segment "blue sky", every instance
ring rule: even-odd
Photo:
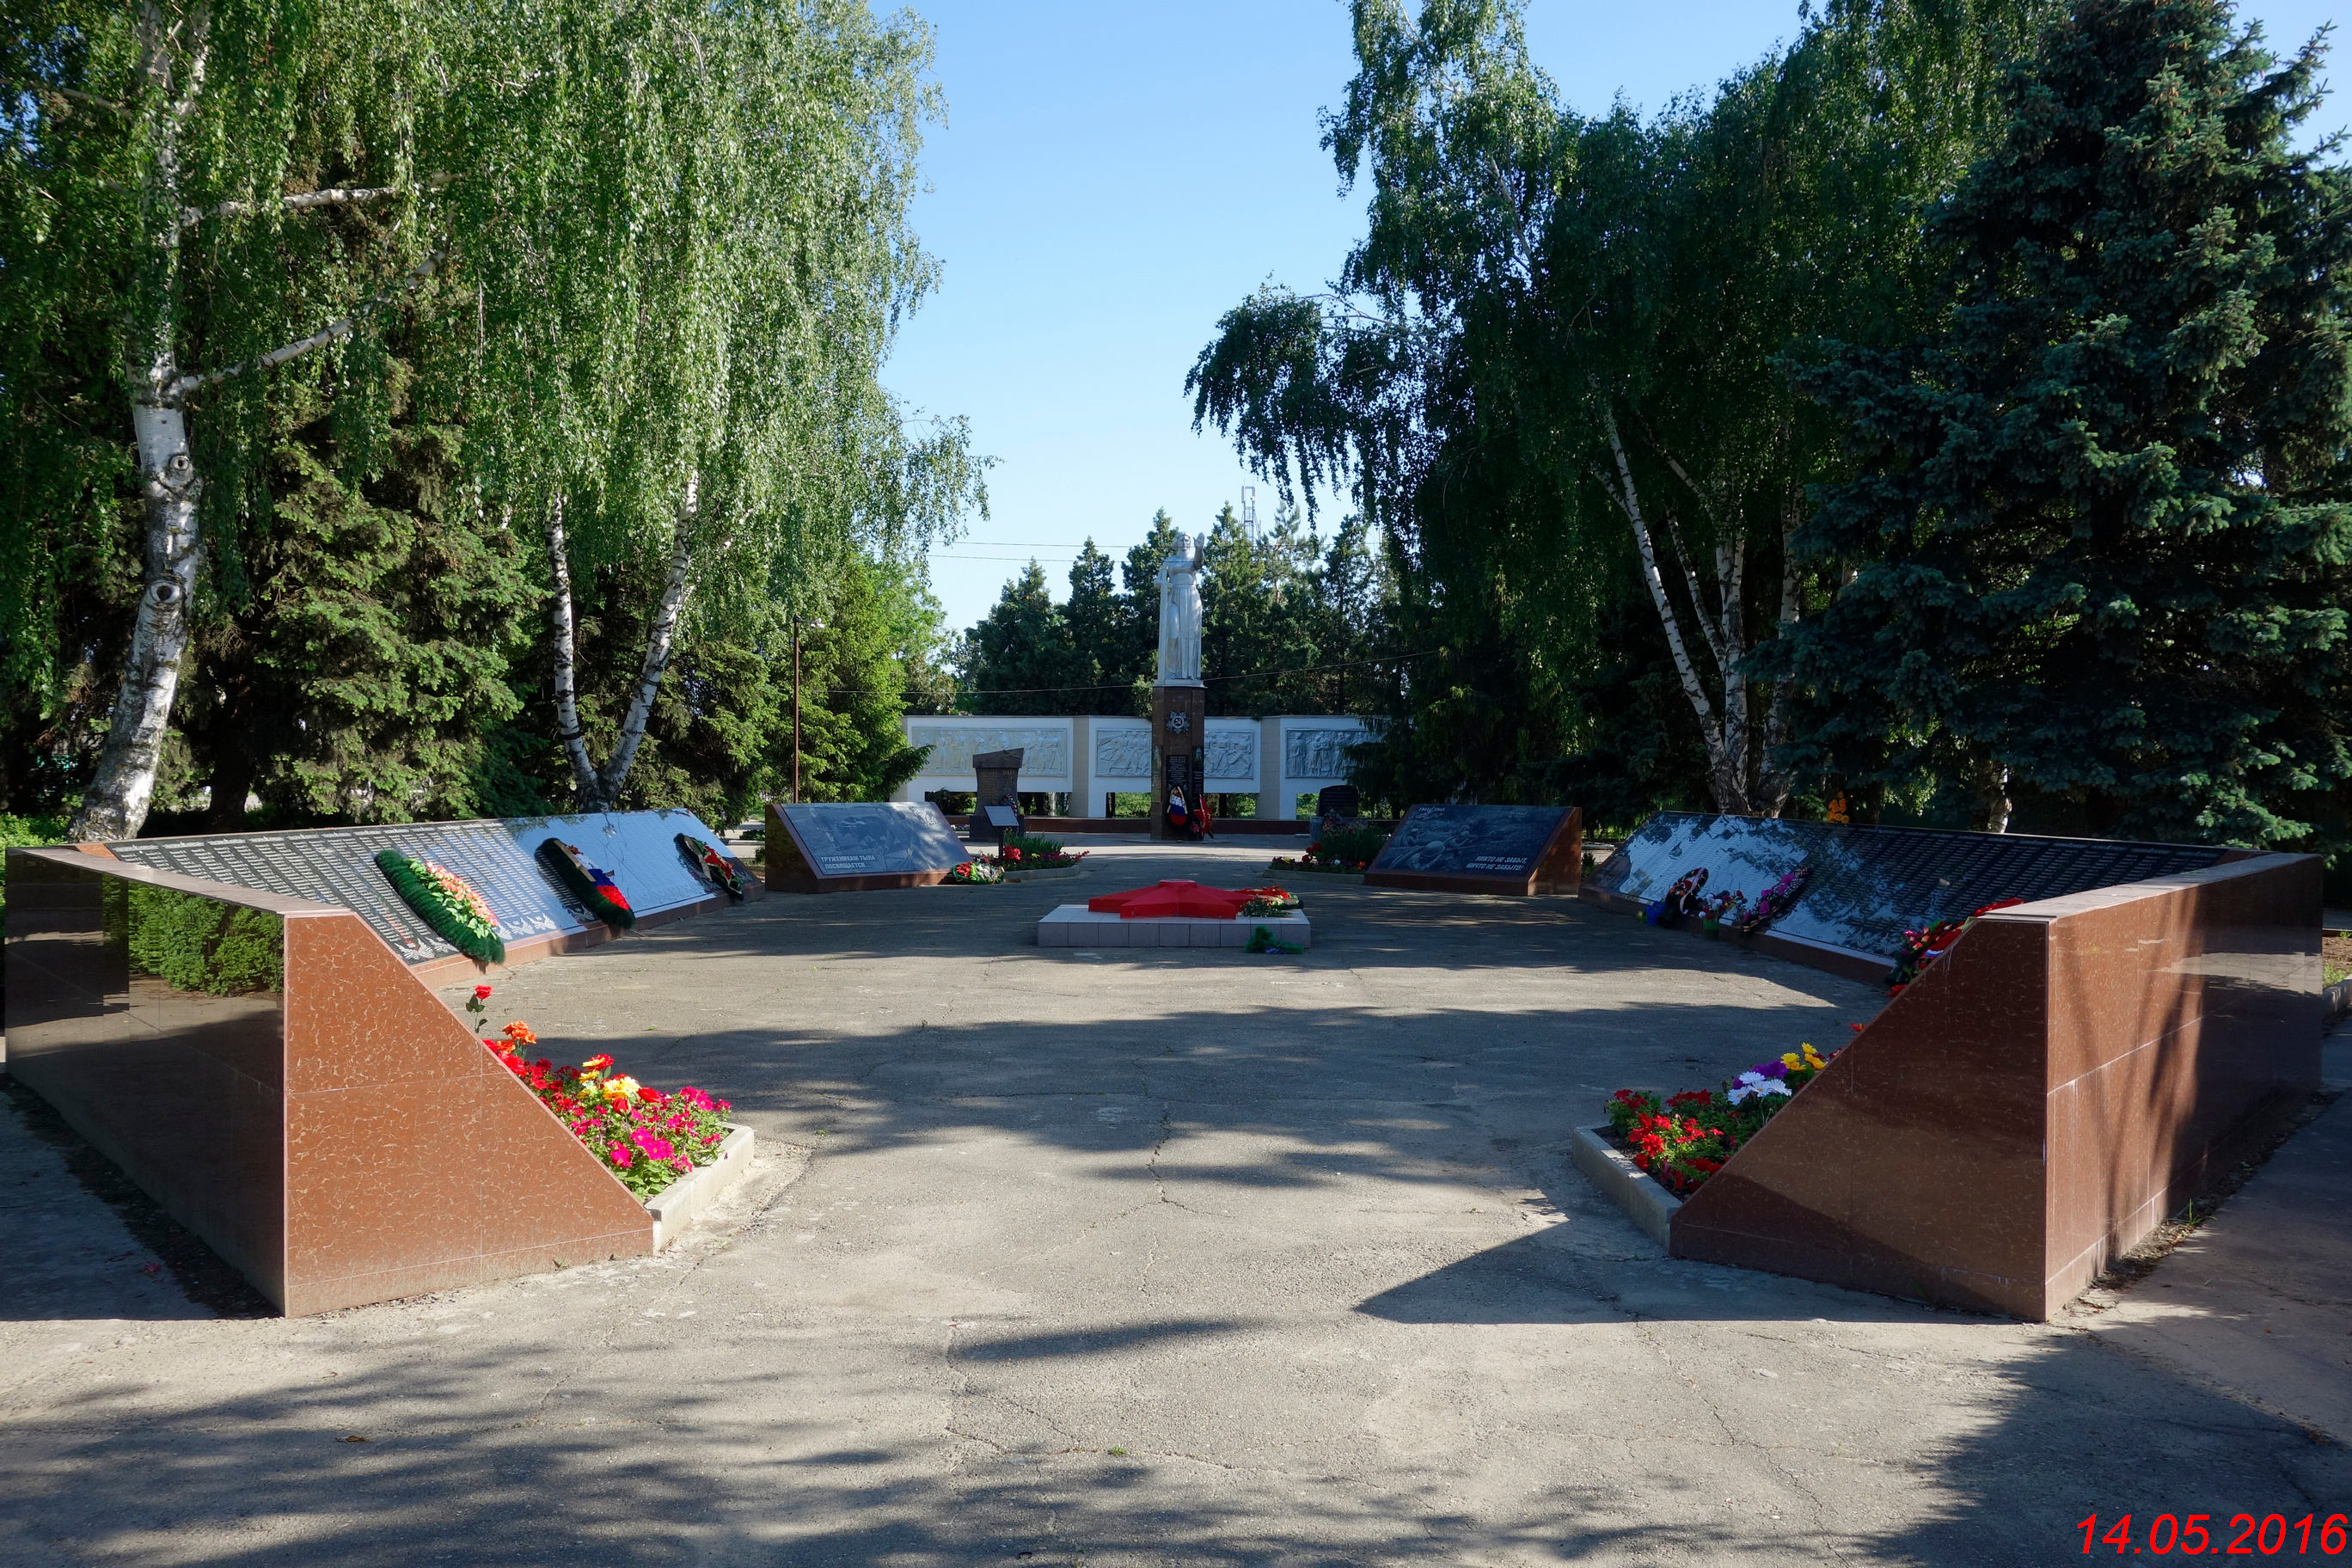
[[[914,225],[944,269],[941,286],[903,331],[885,382],[917,408],[971,418],[977,449],[998,459],[990,478],[992,516],[932,555],[933,585],[959,629],[983,616],[1005,580],[1034,555],[1062,596],[1068,563],[1089,534],[1116,556],[1143,533],[1158,507],[1196,531],[1254,480],[1214,432],[1194,436],[1182,377],[1223,312],[1265,279],[1312,289],[1334,273],[1360,226],[1361,196],[1344,196],[1319,142],[1318,110],[1338,101],[1352,69],[1342,0],[1213,0],[1151,6],[1020,0],[917,0],[913,8],[933,24],[949,120],[928,135]],[[1620,94],[1646,110],[1719,79],[1795,31],[1796,0],[1533,0],[1528,9],[1530,47],[1572,105],[1597,111]],[[2298,42],[2336,13],[2336,0],[2256,0],[2240,7],[2280,48]],[[1271,517],[1272,495],[1259,483],[1260,515]],[[2324,115],[2331,127],[2347,118],[2333,102]]]

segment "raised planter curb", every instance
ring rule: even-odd
[[[2324,1025],[2332,1025],[2352,1012],[2352,978],[2323,987]]]
[[[1365,879],[1364,872],[1340,872],[1312,870],[1295,866],[1278,867],[1269,864],[1267,873],[1274,876],[1293,875],[1330,882],[1345,882],[1361,884]]]
[[[1633,1222],[1661,1247],[1670,1248],[1672,1218],[1683,1202],[1641,1169],[1609,1140],[1606,1127],[1577,1129],[1570,1142],[1571,1156],[1578,1168],[1606,1195],[1615,1202]]]
[[[714,1163],[698,1168],[646,1202],[645,1206],[655,1222],[654,1250],[657,1252],[667,1247],[702,1213],[751,1174],[755,1136],[751,1127],[734,1125],[722,1142]]]

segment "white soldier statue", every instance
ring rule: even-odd
[[[1179,535],[1178,550],[1163,563],[1159,574],[1160,595],[1158,684],[1201,685],[1202,606],[1198,580],[1201,564],[1199,536]]]

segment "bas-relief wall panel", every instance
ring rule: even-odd
[[[1254,721],[1245,728],[1226,726],[1212,720],[1204,738],[1206,777],[1212,784],[1223,782],[1256,784],[1257,778],[1258,728]]]
[[[1366,731],[1357,727],[1316,729],[1290,729],[1284,733],[1284,774],[1293,782],[1326,781],[1341,783],[1348,775],[1348,752],[1368,738]]]
[[[1150,732],[1149,723],[1122,724],[1113,728],[1111,721],[1094,721],[1094,773],[1097,778],[1149,781],[1150,771]]]
[[[1018,748],[1024,752],[1022,771],[1024,785],[1030,777],[1068,778],[1071,765],[1071,731],[1069,726],[982,726],[910,721],[908,727],[908,745],[931,748],[919,777],[929,779],[972,774],[974,754]]]

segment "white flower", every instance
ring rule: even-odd
[[[1736,1104],[1759,1095],[1769,1094],[1785,1096],[1791,1092],[1784,1080],[1768,1077],[1755,1070],[1748,1070],[1740,1074],[1738,1083],[1729,1089],[1727,1097],[1729,1101]]]

